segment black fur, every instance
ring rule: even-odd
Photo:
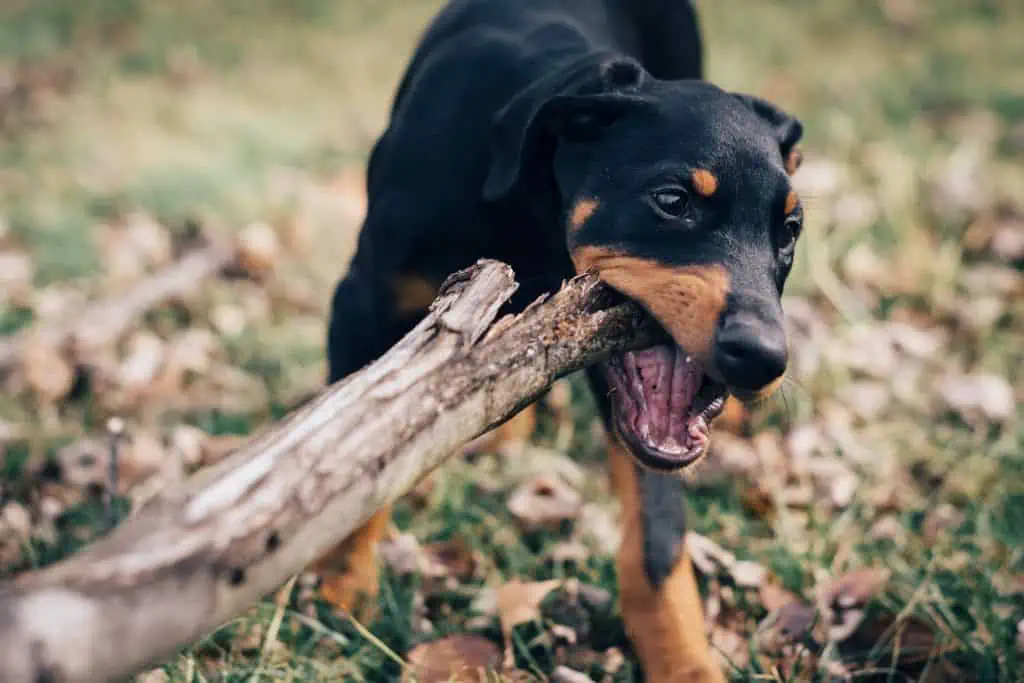
[[[702,45],[696,11],[687,0],[452,0],[428,28],[396,93],[389,126],[374,146],[368,166],[368,211],[351,268],[334,293],[328,343],[331,380],[339,379],[375,359],[412,327],[418,316],[397,312],[393,284],[398,277],[415,276],[435,282],[485,256],[511,264],[522,286],[513,304],[520,306],[574,274],[571,252],[586,246],[606,246],[667,266],[721,264],[731,276],[726,319],[743,319],[753,339],[780,339],[782,320],[779,298],[793,257],[787,250],[795,223],[783,210],[790,189],[785,160],[802,133],[800,122],[759,97],[730,93],[703,81]],[[641,475],[647,574],[657,586],[677,560],[685,524],[680,480],[646,472]],[[673,221],[652,211],[650,189],[668,179],[690,190],[686,215]],[[565,229],[574,202],[582,196],[597,198],[599,207],[579,231]],[[687,184],[697,168],[713,168],[719,187],[710,198],[697,196]],[[607,388],[596,373],[589,373],[601,410],[608,415]],[[758,375],[751,356],[737,361],[736,377]]]

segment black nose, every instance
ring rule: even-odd
[[[734,388],[752,391],[760,390],[778,378],[785,372],[788,356],[785,333],[781,326],[767,323],[753,316],[736,315],[731,317],[718,332],[714,354],[716,366],[728,385]]]

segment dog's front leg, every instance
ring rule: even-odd
[[[722,683],[725,679],[711,652],[705,629],[701,599],[690,558],[683,544],[685,531],[683,482],[677,477],[642,470],[617,439],[613,439],[608,455],[613,487],[621,505],[622,540],[617,559],[619,593],[625,626],[649,683]]]

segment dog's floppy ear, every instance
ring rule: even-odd
[[[639,99],[632,93],[641,85],[647,73],[636,60],[622,56],[589,56],[532,83],[521,91],[497,114],[493,123],[490,166],[483,187],[483,198],[488,201],[497,200],[512,190],[524,169],[543,144],[545,135],[580,140],[596,136]]]
[[[766,100],[752,95],[732,93],[757,114],[760,118],[766,122],[773,131],[778,141],[787,172],[791,175],[795,173],[802,161],[802,154],[798,146],[803,134],[803,126],[799,120]]]

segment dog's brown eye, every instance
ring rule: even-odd
[[[802,216],[798,213],[788,216],[785,220],[779,242],[779,248],[781,252],[786,253],[792,252],[802,229]]]
[[[668,218],[678,218],[682,216],[686,208],[688,199],[686,192],[682,187],[674,186],[660,188],[652,192],[651,197],[653,205],[657,212]]]

